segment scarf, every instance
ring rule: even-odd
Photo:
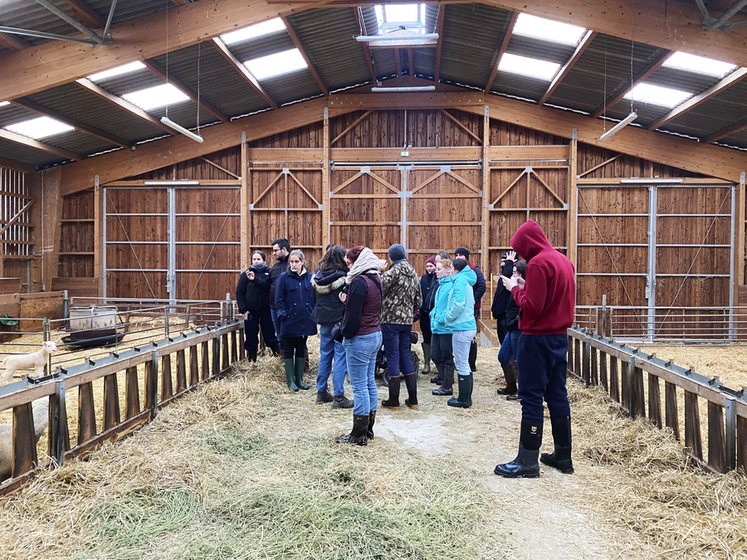
[[[354,278],[364,273],[380,274],[379,269],[379,260],[368,247],[364,248],[348,273],[346,279],[347,284],[350,284]]]

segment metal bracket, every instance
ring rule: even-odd
[[[577,130],[578,129],[574,128],[572,130],[572,140],[577,140]]]
[[[323,204],[318,204],[318,210],[322,211],[324,207]]]
[[[248,209],[250,210],[254,210],[254,204],[248,204]]]
[[[371,170],[370,166],[362,166],[360,169],[360,173],[363,174],[370,174]]]
[[[740,175],[740,182],[741,184],[745,184],[745,172],[741,172]]]
[[[100,185],[99,179],[99,175],[95,175],[94,179],[94,183],[95,187],[99,187]]]
[[[329,116],[328,107],[324,107],[323,116],[325,120],[328,120]]]
[[[399,198],[411,198],[413,194],[411,191],[399,191],[397,194]]]
[[[282,170],[282,174],[286,175],[290,174],[290,169],[286,167],[285,166]]]
[[[531,173],[533,170],[531,166],[527,166],[525,169],[526,174],[527,173]]]
[[[334,194],[331,190],[329,193],[329,198],[331,198],[335,195]]]
[[[440,172],[443,173],[447,173],[451,172],[451,166],[449,165],[445,165],[440,167]]]
[[[491,211],[495,209],[493,204],[488,204],[488,210]]]
[[[565,210],[569,210],[570,207],[568,203],[564,203],[563,205],[563,209]]]

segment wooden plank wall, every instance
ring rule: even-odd
[[[63,198],[59,253],[58,268],[58,277],[94,277],[94,221],[95,217],[94,204],[94,194],[93,189],[73,194]]]

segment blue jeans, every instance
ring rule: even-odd
[[[317,392],[326,392],[328,388],[328,380],[330,373],[332,373],[333,385],[333,396],[342,396],[344,393],[343,383],[347,370],[345,350],[342,343],[335,341],[331,336],[331,332],[334,325],[330,324],[319,324],[320,342],[320,354],[317,378]]]
[[[386,324],[381,324],[381,330],[387,363],[387,373],[388,377],[400,377],[400,371],[403,376],[411,374],[415,371],[410,357],[410,334],[412,330],[412,325]]]
[[[381,346],[382,337],[381,332],[377,331],[366,335],[355,336],[349,339],[345,338],[342,343],[345,349],[347,366],[354,399],[353,415],[366,415],[377,410],[378,394],[374,376],[377,353]]]
[[[519,390],[519,396],[522,406],[522,418],[531,421],[542,421],[544,416],[543,399],[547,404],[551,419],[570,416],[566,387],[568,335],[530,335],[522,334],[518,343],[517,358]]]
[[[518,366],[518,360],[517,355],[519,340],[522,332],[517,329],[512,331],[508,331],[507,335],[504,339],[499,351],[498,358],[499,362],[502,367],[508,367],[512,365],[510,359],[512,355]]]
[[[458,375],[464,377],[471,375],[471,369],[469,363],[469,357],[470,345],[476,333],[476,329],[465,331],[454,331],[452,335],[452,344],[455,363]]]
[[[280,336],[280,322],[277,317],[277,313],[276,309],[271,307],[270,309],[271,317],[272,322],[274,326],[275,332],[277,335],[278,340],[280,349],[283,350],[284,346],[283,340]]]

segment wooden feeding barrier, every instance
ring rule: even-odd
[[[722,473],[738,468],[747,470],[747,400],[743,390],[735,391],[721,384],[718,377],[711,379],[640,350],[581,329],[571,328],[568,332],[568,373],[584,381],[587,386],[596,385],[603,387],[610,398],[621,404],[632,418],[646,417],[659,428],[668,427],[679,440],[682,435],[679,418],[678,390],[684,391],[684,442],[687,452],[700,463]],[[707,424],[708,438],[707,461],[703,456],[703,450],[699,399],[707,400]],[[664,408],[661,401],[661,381],[664,381]]]
[[[83,455],[106,440],[116,440],[154,419],[159,409],[199,384],[227,373],[233,362],[245,358],[243,321],[235,321],[215,327],[207,327],[189,333],[185,332],[162,340],[144,343],[140,346],[65,369],[60,368],[52,375],[11,384],[0,388],[0,411],[13,409],[12,458],[11,479],[0,485],[0,494],[14,489],[32,474],[38,463],[31,402],[40,398],[49,397],[48,454],[55,466],[61,466],[66,458]],[[78,387],[77,442],[71,447],[68,426],[68,413],[65,403],[65,391]],[[103,378],[103,430],[97,431],[93,381]],[[120,410],[117,372],[125,372],[124,411]],[[138,372],[139,364],[145,367],[143,403],[141,402]],[[171,362],[175,354],[177,388],[173,388]],[[202,352],[198,361],[198,346]],[[158,395],[159,377],[161,390]]]

